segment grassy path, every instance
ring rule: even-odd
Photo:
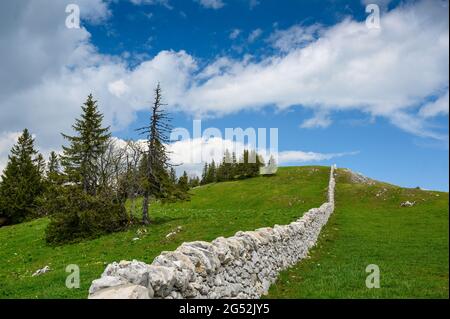
[[[351,183],[348,174],[338,169],[336,200],[336,210],[323,232],[317,246],[311,253],[311,258],[282,273],[279,280],[269,291],[268,298],[449,298],[449,283],[448,279],[449,267],[449,224],[448,193],[429,192],[413,189],[404,189],[380,183],[373,185]],[[377,264],[380,269],[381,289],[366,289],[365,281],[368,274],[365,270],[368,264]],[[416,201],[416,205],[410,208],[400,207],[400,203],[406,200]]]
[[[192,201],[165,205],[152,205],[149,211],[154,223],[148,227],[146,235],[141,235],[139,240],[133,241],[140,226],[127,231],[76,244],[54,247],[47,246],[43,240],[45,228],[49,221],[45,218],[18,225],[0,228],[0,298],[86,298],[91,281],[99,277],[108,263],[125,259],[136,259],[151,263],[154,257],[164,250],[173,250],[184,241],[204,240],[210,241],[220,236],[230,236],[239,230],[251,230],[261,227],[290,223],[312,207],[316,207],[326,200],[329,167],[293,167],[280,169],[276,176],[267,178],[260,177],[247,180],[209,185],[192,190]],[[77,264],[80,268],[81,288],[69,290],[65,286],[66,273],[65,269],[68,264]],[[48,264],[53,271],[38,277],[31,277],[32,273]],[[170,239],[166,239],[166,235],[179,226],[183,226],[182,231]]]

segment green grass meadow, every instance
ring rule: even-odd
[[[49,219],[45,218],[22,224],[0,228],[0,298],[86,298],[91,281],[99,277],[107,264],[115,261],[136,259],[150,263],[161,251],[173,250],[185,241],[203,240],[210,241],[219,236],[232,236],[236,231],[290,223],[312,207],[317,207],[325,201],[330,167],[306,166],[298,167],[280,168],[276,176],[207,185],[194,189],[190,201],[163,205],[156,203],[150,206],[152,223],[141,236],[137,232],[145,227],[137,226],[126,231],[75,244],[53,247],[46,244],[43,237]],[[325,227],[318,244],[311,252],[311,257],[283,273],[271,289],[268,298],[448,298],[448,193],[428,192],[401,188],[381,183],[370,185],[351,183],[347,173],[338,169],[335,213]],[[369,264],[378,264],[381,272],[381,289],[367,289],[365,285],[365,267]],[[81,288],[77,289],[66,289],[66,265],[75,264],[80,267]],[[48,264],[52,271],[37,277],[31,277],[32,273]],[[406,199],[418,202],[412,208],[400,208],[400,203]],[[179,227],[183,229],[169,240],[165,236]],[[136,202],[136,214],[140,209],[140,203]]]
[[[276,284],[271,287],[268,298],[449,298],[449,224],[448,193],[423,191],[415,189],[405,189],[382,183],[377,183],[371,186],[351,183],[348,177],[342,170],[338,170],[336,194],[336,210],[322,232],[318,244],[311,252],[311,258],[282,273]],[[366,267],[371,264],[378,265],[380,272],[380,288],[367,289],[366,284]],[[405,200],[415,201],[416,205],[412,207],[399,207]]]
[[[202,186],[191,191],[191,201],[163,205],[155,204],[150,206],[150,213],[153,224],[147,227],[147,233],[142,236],[137,236],[137,231],[143,227],[139,226],[124,232],[108,235],[97,239],[74,244],[55,247],[48,246],[44,240],[45,229],[48,223],[48,218],[36,220],[28,223],[0,228],[0,298],[86,298],[91,281],[99,277],[107,264],[115,261],[136,259],[150,263],[163,250],[173,250],[183,242],[199,240],[210,241],[220,236],[231,236],[240,230],[252,230],[256,228],[288,223],[297,218],[310,208],[320,205],[326,198],[329,169],[324,167],[314,168],[281,168],[277,176],[257,178]],[[81,289],[68,289],[65,285],[66,278],[69,274],[64,271],[69,264],[77,264],[80,268]],[[32,273],[48,264],[52,271],[37,277],[31,277]],[[183,230],[170,239],[166,239],[167,234],[177,229],[181,225]],[[142,237],[137,241],[132,240],[136,237]],[[135,207],[140,211],[139,202]]]

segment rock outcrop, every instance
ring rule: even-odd
[[[237,232],[234,236],[227,238],[219,237],[210,243],[201,241],[184,243],[173,252],[164,252],[155,258],[151,265],[135,260],[109,264],[100,278],[92,282],[89,298],[164,298],[168,299],[191,298],[257,298],[266,293],[281,271],[297,263],[307,256],[309,249],[315,245],[321,230],[334,210],[334,167],[331,168],[328,192],[328,201],[319,207],[311,209],[300,218],[288,225],[261,228],[253,231]]]

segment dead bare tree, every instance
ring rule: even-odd
[[[165,104],[162,103],[162,92],[159,82],[154,92],[155,94],[154,101],[151,110],[149,125],[138,129],[142,134],[146,136],[146,149],[144,154],[143,169],[145,176],[143,185],[144,193],[142,221],[145,226],[150,223],[148,212],[149,200],[150,196],[157,197],[165,197],[165,188],[169,183],[169,177],[166,170],[171,166],[166,144],[169,143],[169,134],[171,130],[170,121],[168,114],[164,109]]]

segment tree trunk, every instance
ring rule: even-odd
[[[147,225],[150,224],[149,216],[148,215],[149,197],[149,193],[147,192],[145,192],[143,202],[143,208],[142,221],[143,225]]]

